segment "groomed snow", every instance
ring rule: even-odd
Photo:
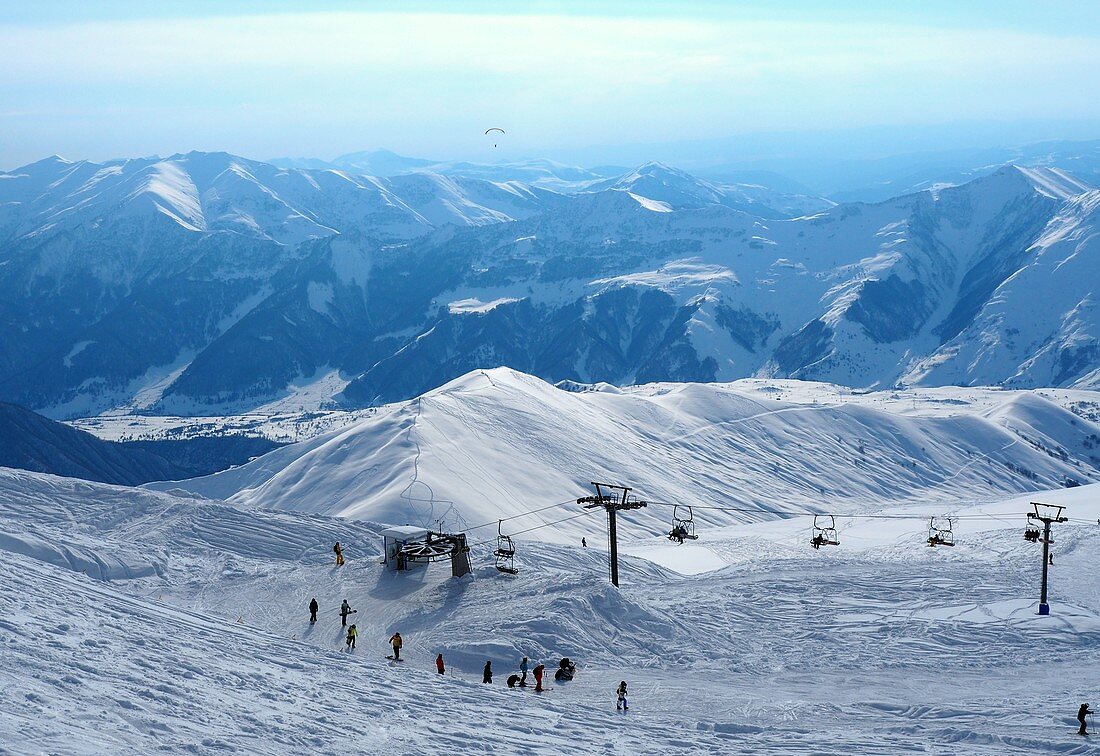
[[[597,538],[589,549],[520,540],[518,576],[503,576],[491,567],[490,543],[474,544],[474,575],[452,580],[444,564],[401,575],[384,572],[377,558],[380,525],[307,514],[268,511],[0,469],[0,649],[4,663],[0,741],[10,753],[149,753],[154,751],[300,753],[779,753],[1088,753],[1071,717],[1100,684],[1094,657],[1100,641],[1096,549],[1100,542],[1100,486],[1044,492],[960,510],[959,516],[994,515],[1005,521],[967,519],[954,549],[924,547],[917,521],[895,526],[841,522],[841,546],[814,552],[793,522],[746,523],[733,529],[700,528],[697,545],[668,548],[666,538],[637,538],[635,553],[711,551],[731,566],[685,578],[636,556],[624,556],[620,591],[606,583],[606,557]],[[1019,537],[1028,498],[1065,504],[1074,521],[1058,526],[1049,618],[1034,614],[1040,549]],[[524,654],[551,667],[565,654],[580,664],[577,678],[540,695],[502,685]],[[345,597],[357,611],[358,648],[344,652],[336,606]],[[622,678],[631,686],[631,713],[615,714],[613,690]],[[386,661],[387,639],[397,629],[406,638],[402,664]],[[348,567],[332,567],[330,545],[338,538],[345,545]],[[306,606],[312,596],[322,607],[317,625],[308,624]],[[494,685],[479,683],[484,660],[494,661]],[[449,673],[441,678],[432,667],[436,652],[444,654]],[[632,515],[622,525],[627,538],[639,535]]]

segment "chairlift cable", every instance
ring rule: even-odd
[[[592,514],[596,510],[587,510],[579,514],[575,514],[568,517],[522,530],[511,534],[512,538],[516,536],[546,527],[555,525]]]
[[[573,503],[576,499],[571,499],[566,501],[545,506],[541,508],[520,513],[502,518],[498,518],[491,521],[465,529],[468,532],[506,521],[541,512],[558,507]]]

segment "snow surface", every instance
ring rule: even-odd
[[[745,515],[701,510],[698,519],[711,527],[771,518],[779,514],[823,512],[839,504],[842,511],[870,511],[889,501],[940,502],[956,505],[1027,490],[1100,480],[1100,425],[1036,393],[962,389],[864,394],[825,385],[790,381],[741,381],[731,384],[649,384],[614,392],[561,390],[529,375],[502,368],[473,372],[413,401],[389,405],[343,428],[277,450],[248,464],[207,477],[149,486],[182,489],[248,506],[304,511],[394,523],[465,528],[530,511],[535,503],[569,502],[591,492],[590,480],[629,481],[642,497],[661,502],[746,508]],[[568,543],[599,531],[598,526],[580,517],[541,531],[541,538]],[[632,515],[638,526],[653,535],[668,531],[671,511],[655,506]],[[528,515],[513,522],[511,533],[555,520],[568,511]],[[1085,405],[1100,398],[1091,392],[1074,392]]]
[[[0,469],[0,649],[4,663],[0,742],[9,753],[335,752],[726,753],[1088,753],[1091,746],[1076,735],[1075,710],[1100,684],[1094,657],[1100,641],[1096,549],[1100,542],[1100,486],[1045,492],[956,511],[963,519],[978,513],[1002,519],[966,519],[954,549],[923,546],[919,519],[841,522],[841,547],[810,550],[804,520],[749,523],[726,529],[700,528],[698,545],[671,548],[665,538],[637,538],[629,553],[676,552],[687,578],[635,556],[624,556],[620,591],[606,584],[606,559],[597,538],[589,549],[520,540],[518,576],[503,576],[490,566],[490,543],[474,545],[474,575],[454,580],[441,564],[404,574],[386,573],[378,562],[380,524],[299,513],[278,512]],[[1073,521],[1058,527],[1049,618],[1034,614],[1039,548],[1019,537],[1027,499],[1066,504]],[[579,663],[578,677],[541,695],[502,686],[522,655],[552,667],[563,654]],[[345,653],[335,607],[345,597],[357,611],[358,649]],[[631,713],[615,714],[612,690],[622,678],[631,686]],[[386,661],[386,639],[397,629],[405,636],[404,663]],[[329,545],[339,538],[349,566],[334,569]],[[310,626],[305,606],[315,596],[321,605],[319,623]],[[495,685],[479,683],[484,660],[494,661]],[[704,572],[698,568],[710,553],[731,566]],[[439,677],[432,664],[443,652],[449,674]],[[638,535],[633,516],[626,516],[624,538]]]
[[[940,389],[866,393],[823,384],[753,379],[730,384],[654,384],[623,389],[567,383],[558,388],[514,370],[476,371],[420,398],[364,413],[210,419],[214,433],[232,425],[299,433],[307,439],[215,476],[136,490],[0,468],[0,741],[5,753],[306,752],[744,753],[1088,753],[1071,717],[1100,687],[1097,548],[1100,544],[1099,440],[1100,398],[1093,391]],[[439,523],[468,533],[474,574],[455,580],[444,563],[395,574],[380,565],[381,533],[391,526]],[[590,480],[629,481],[650,506],[620,515],[621,589],[608,585],[604,515],[576,504]],[[1067,506],[1070,521],[1056,527],[1049,618],[1035,614],[1041,549],[1020,536],[1031,501]],[[540,695],[502,685],[523,655],[552,667],[564,655],[580,664],[577,678]],[[842,545],[817,551],[809,547],[814,512],[834,512]],[[517,544],[517,576],[498,573],[492,559],[499,519]],[[668,540],[673,503],[692,505],[698,539],[679,546]],[[335,609],[345,597],[357,611],[358,649],[346,652]],[[955,516],[955,547],[927,548],[929,518]],[[631,685],[631,713],[616,714],[613,691],[620,679]],[[406,637],[402,663],[383,658],[394,630]],[[168,418],[146,418],[146,428],[185,433]],[[330,545],[341,541],[349,566],[335,569]],[[307,603],[314,596],[322,607],[317,625],[308,624]],[[494,662],[495,685],[479,683],[486,659]],[[434,673],[435,654],[443,653],[449,674]],[[115,417],[108,431],[138,420]],[[1058,489],[1069,476],[1087,485]]]

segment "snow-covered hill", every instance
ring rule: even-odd
[[[390,405],[349,426],[273,452],[250,463],[209,477],[150,486],[164,490],[182,489],[252,507],[304,511],[379,521],[465,528],[523,514],[512,526],[512,532],[553,522],[577,510],[572,501],[590,491],[590,481],[624,482],[637,488],[641,496],[663,502],[631,516],[645,532],[656,535],[671,528],[669,502],[700,506],[699,522],[716,526],[768,518],[779,512],[822,512],[840,500],[848,511],[874,507],[884,501],[965,502],[1027,490],[1100,480],[1100,425],[1032,392],[932,391],[926,394],[859,394],[815,383],[746,381],[727,385],[657,384],[621,390],[607,386],[581,391],[564,390],[508,369],[474,372],[412,401]],[[581,517],[541,531],[543,538],[571,542],[599,533],[599,525]],[[564,503],[538,515],[523,515],[535,505]],[[719,505],[747,510],[735,513],[708,510]],[[1086,406],[1093,393],[1081,392]]]
[[[551,380],[632,384],[656,381],[727,381],[750,376],[795,377],[862,387],[926,385],[1094,386],[1098,362],[1096,195],[1087,183],[1059,169],[1008,167],[964,185],[919,192],[874,205],[846,204],[791,218],[768,211],[775,196],[701,180],[654,163],[566,195],[523,183],[417,171],[379,179],[337,170],[286,169],[222,154],[193,153],[170,158],[75,164],[52,159],[0,176],[0,319],[11,326],[0,331],[0,397],[64,418],[112,410],[201,415],[248,412],[278,402],[310,409],[370,406],[420,395],[474,369],[505,365]]]

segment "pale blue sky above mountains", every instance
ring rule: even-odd
[[[582,2],[248,2],[195,0],[188,2],[0,2],[0,167],[8,168],[52,153],[93,158],[222,149],[260,158],[282,155],[324,156],[377,147],[437,158],[501,159],[544,154],[593,157],[591,146],[677,142],[757,135],[744,144],[789,144],[789,151],[817,143],[808,133],[850,134],[854,150],[927,149],[937,139],[946,147],[1045,139],[1100,137],[1100,2],[1050,2],[887,2]],[[509,130],[497,149],[481,133],[491,125]]]

